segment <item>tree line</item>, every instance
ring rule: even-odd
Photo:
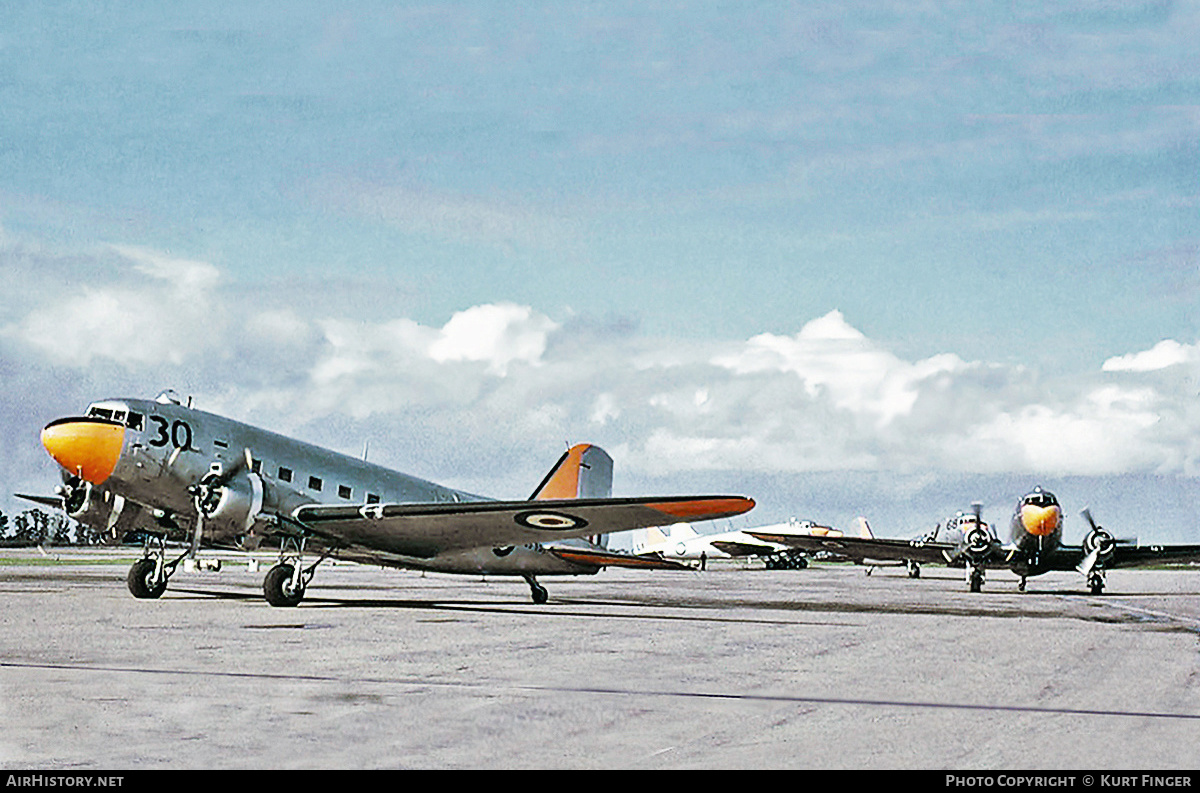
[[[104,542],[102,533],[76,522],[62,513],[53,513],[34,507],[10,517],[0,511],[0,547],[19,547],[85,545],[96,545]]]

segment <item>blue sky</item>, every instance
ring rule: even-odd
[[[823,473],[1165,477],[1190,482],[1200,473],[1196,397],[1200,387],[1200,65],[1197,3],[549,3],[129,4],[15,2],[0,11],[0,262],[11,275],[0,319],[0,373],[7,381],[4,470],[14,489],[54,473],[29,435],[50,418],[101,396],[178,388],[208,407],[354,452],[368,434],[386,462],[481,492],[525,490],[566,440],[601,440],[628,469],[630,489],[708,476],[717,483]],[[475,462],[497,449],[523,461],[500,475]]]

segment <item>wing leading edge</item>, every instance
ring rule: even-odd
[[[685,521],[709,520],[741,514],[755,506],[753,499],[739,496],[702,496],[587,499],[546,499],[534,501],[390,504],[374,504],[356,507],[343,505],[311,505],[298,508],[292,517],[315,533],[347,545],[353,545],[421,558],[431,558],[445,552],[474,548],[519,545],[618,532]]]

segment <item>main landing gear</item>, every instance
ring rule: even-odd
[[[1092,595],[1101,595],[1105,586],[1105,578],[1104,571],[1095,569],[1088,575],[1087,582],[1089,590]]]
[[[272,606],[293,607],[300,603],[318,565],[333,552],[333,548],[328,549],[310,566],[304,567],[301,562],[304,540],[286,538],[281,549],[280,561],[269,570],[263,582],[265,600]],[[166,592],[168,579],[174,574],[180,562],[189,555],[190,549],[171,561],[166,561],[164,537],[155,537],[147,540],[144,556],[132,565],[127,576],[127,584],[132,596],[141,599],[157,599]],[[545,602],[546,591],[531,580],[531,586],[535,587],[534,602]],[[541,600],[537,600],[539,589],[541,593]]]
[[[981,592],[985,578],[984,569],[973,567],[968,567],[967,578],[970,592],[975,593]]]
[[[797,570],[806,569],[809,565],[808,559],[803,553],[797,552],[781,552],[764,557],[765,568],[771,570]]]
[[[293,607],[298,605],[303,598],[308,584],[314,576],[316,567],[332,553],[334,548],[330,547],[311,565],[305,568],[301,562],[305,539],[285,538],[281,548],[280,561],[269,570],[263,582],[264,597],[270,605],[280,607]]]
[[[167,587],[167,581],[177,568],[179,562],[189,554],[186,552],[170,562],[165,562],[165,541],[163,537],[147,538],[143,557],[132,565],[127,576],[127,585],[133,597],[141,599],[155,599],[161,597]]]

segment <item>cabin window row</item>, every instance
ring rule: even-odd
[[[319,476],[308,476],[307,489],[319,492],[323,490],[324,482]],[[292,469],[281,466],[278,470],[278,480],[284,482],[292,482],[295,475]],[[353,488],[349,486],[338,484],[338,497],[347,500],[353,500]],[[379,495],[367,492],[365,503],[380,503]]]

